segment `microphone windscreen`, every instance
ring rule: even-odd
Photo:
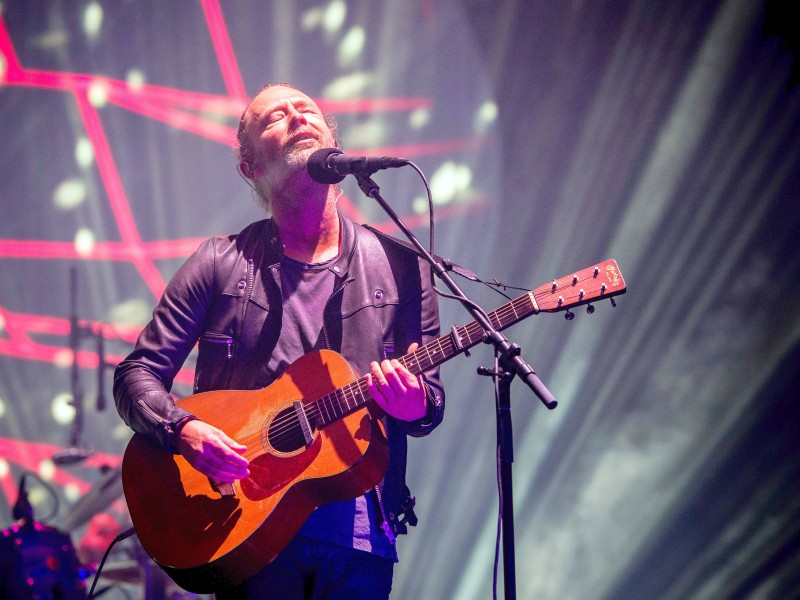
[[[340,175],[327,166],[327,160],[331,155],[343,153],[335,148],[322,148],[312,153],[309,157],[307,163],[307,169],[310,177],[315,181],[322,184],[335,184],[341,182],[346,176]]]

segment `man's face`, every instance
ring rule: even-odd
[[[305,167],[309,155],[319,148],[335,146],[335,141],[323,114],[315,102],[305,94],[291,87],[276,85],[265,89],[250,103],[245,115],[245,130],[253,150],[253,176],[259,177],[265,174],[273,176],[279,181],[287,169],[292,170]]]

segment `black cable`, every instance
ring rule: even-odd
[[[497,590],[502,531],[504,508],[504,499],[502,481],[502,453],[501,444],[498,443],[496,449],[496,474],[498,490],[498,508],[495,553],[493,569],[493,599],[497,600]],[[492,378],[494,383],[495,396],[497,405],[500,403],[500,377],[503,375],[497,375]],[[495,350],[494,359],[494,373],[500,374],[499,354]]]
[[[432,194],[429,183],[423,171],[413,162],[407,160],[407,165],[414,169],[421,179],[426,192],[429,210],[429,255],[435,256],[434,248],[435,236],[435,228],[434,207],[432,198]],[[436,287],[436,277],[432,268],[430,272],[432,289],[440,296],[455,299],[457,298],[443,292]]]
[[[115,544],[135,534],[135,528],[131,527],[116,536],[106,550],[99,564],[94,577],[92,585],[89,592],[88,599],[89,600],[95,597],[94,592],[97,582],[103,569],[105,563],[111,551]]]
[[[20,476],[20,482],[29,475],[38,480],[43,487],[48,491],[53,500],[53,507],[50,512],[46,517],[38,519],[40,522],[46,523],[57,515],[60,507],[60,499],[54,487],[44,480],[41,476],[34,472],[29,470],[24,470]],[[24,485],[20,487],[24,490]],[[18,498],[18,504],[21,499]]]

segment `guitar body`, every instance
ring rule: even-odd
[[[145,551],[185,590],[207,594],[222,586],[239,583],[273,560],[292,538],[314,509],[326,503],[356,498],[379,483],[388,465],[388,445],[381,421],[364,406],[321,429],[303,430],[294,403],[308,404],[355,380],[357,376],[341,355],[325,350],[308,354],[292,364],[282,376],[265,389],[249,391],[209,391],[177,401],[180,406],[249,447],[245,455],[250,461],[250,476],[220,491],[180,455],[171,455],[145,437],[135,433],[127,447],[122,464],[123,487],[134,527]]]

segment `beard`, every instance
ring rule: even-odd
[[[278,189],[287,183],[289,179],[306,174],[308,159],[313,152],[325,147],[332,147],[336,144],[333,139],[323,138],[312,144],[292,145],[281,154],[273,160],[271,165],[265,169],[265,174],[269,188]]]
[[[264,170],[263,178],[255,186],[259,202],[268,214],[272,212],[272,202],[278,202],[288,206],[300,200],[292,194],[283,193],[293,188],[319,185],[309,177],[307,170],[307,163],[310,155],[321,148],[335,146],[335,142],[332,137],[330,139],[324,138],[310,144],[292,145],[277,156],[273,156],[271,160],[260,159],[260,165],[270,164]]]
[[[265,169],[265,181],[267,188],[277,192],[287,185],[291,180],[304,175],[307,169],[307,164],[308,158],[312,152],[316,150],[315,146],[298,148],[293,147],[289,149],[282,155],[280,159],[273,162],[268,169]]]
[[[306,168],[308,159],[311,154],[318,149],[317,144],[304,147],[293,147],[288,150],[285,155],[285,159],[284,163],[288,171],[291,172]]]

